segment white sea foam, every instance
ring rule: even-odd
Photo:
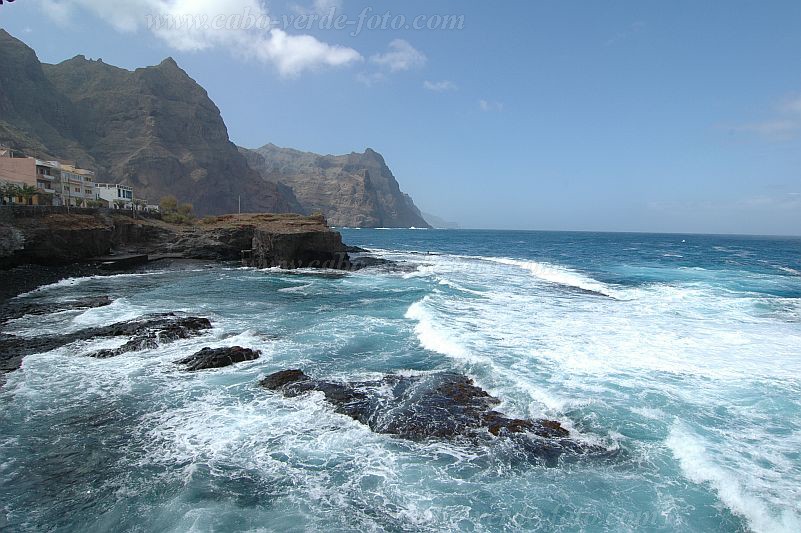
[[[721,466],[707,452],[705,441],[680,422],[675,422],[665,443],[678,461],[685,476],[691,481],[698,484],[707,484],[713,488],[718,497],[732,512],[745,518],[752,529],[758,532],[801,532],[801,519],[798,514],[786,508],[779,511],[773,510],[765,498],[766,487],[759,487],[755,490],[749,487],[749,482],[754,481],[753,477],[749,478],[750,469],[746,467],[734,470]]]
[[[547,263],[532,261],[528,261],[506,258],[487,257],[486,260],[506,265],[514,266],[525,270],[529,272],[537,278],[550,283],[576,288],[601,294],[612,297],[616,297],[614,289],[603,283],[595,280],[583,274],[567,268]]]
[[[476,290],[470,289],[448,279],[439,279],[439,284],[441,285],[450,287],[459,291],[479,296],[485,296],[485,292]]]
[[[307,289],[313,286],[313,283],[307,283],[290,287],[286,287],[278,289],[278,292],[293,293],[297,292],[298,293],[304,293],[306,289]]]
[[[423,300],[416,302],[409,307],[405,315],[405,318],[416,321],[415,332],[420,343],[425,348],[455,358],[468,360],[475,359],[465,347],[461,346],[451,333],[445,329],[437,326],[431,314],[426,307],[427,296]]]
[[[111,281],[118,280],[122,280],[133,277],[154,276],[171,272],[167,270],[153,270],[153,271],[134,273],[125,273],[110,275],[96,275],[81,277],[76,277],[66,278],[54,283],[43,285],[31,291],[19,295],[15,298],[22,298],[36,294],[49,291],[53,289],[73,287],[94,280],[106,280]],[[202,271],[200,269],[192,271]]]
[[[797,276],[801,276],[801,271],[788,267],[781,266],[777,269]]]

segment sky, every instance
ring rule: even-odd
[[[213,0],[20,0],[0,6],[0,26],[35,49],[42,62],[56,63],[80,54],[130,69],[157,64],[168,55],[204,87],[220,109],[234,143],[250,148],[269,143],[327,154],[375,149],[383,154],[401,186],[423,210],[468,228],[768,234],[801,235],[801,2],[793,0],[767,2],[686,0],[582,1],[409,1],[303,0],[291,1]]]

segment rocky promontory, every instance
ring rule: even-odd
[[[0,268],[8,269],[22,265],[62,265],[91,262],[114,262],[115,258],[134,256],[154,259],[163,257],[225,261],[241,261],[246,265],[258,267],[350,269],[351,264],[340,234],[330,229],[323,217],[291,214],[245,214],[208,217],[191,224],[171,224],[155,218],[137,218],[107,210],[81,210],[80,214],[4,208],[4,216],[0,223]]]

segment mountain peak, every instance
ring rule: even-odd
[[[167,67],[180,69],[179,65],[177,63],[174,59],[173,57],[169,56],[163,60],[158,66],[161,67]]]

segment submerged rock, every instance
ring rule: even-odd
[[[192,337],[207,329],[212,328],[209,319],[197,317],[175,317],[171,315],[166,315],[159,319],[150,320],[134,329],[134,337],[118,348],[101,350],[91,353],[89,357],[102,358],[107,358],[134,351],[154,348],[161,344]]]
[[[213,349],[207,347],[192,355],[174,362],[177,364],[186,365],[185,371],[194,371],[206,369],[220,368],[232,365],[236,363],[254,360],[260,358],[261,351],[236,346],[232,347],[220,348]]]
[[[16,370],[21,366],[22,360],[27,355],[49,351],[77,341],[86,341],[91,339],[124,336],[133,337],[121,347],[109,350],[101,350],[89,355],[100,358],[111,357],[126,352],[155,347],[159,343],[168,342],[197,335],[202,331],[212,328],[209,319],[198,317],[179,317],[172,313],[165,314],[150,315],[134,320],[116,323],[110,325],[83,329],[78,331],[61,335],[51,335],[36,337],[20,337],[13,335],[0,335],[0,375]]]
[[[107,296],[98,296],[96,297],[88,297],[61,302],[42,303],[38,302],[17,301],[13,300],[6,303],[0,309],[0,323],[19,318],[28,315],[40,315],[72,310],[88,309],[106,306],[112,304],[112,299]]]
[[[570,434],[558,422],[549,420],[526,420],[510,418],[492,409],[501,402],[476,385],[470,378],[451,372],[417,376],[389,375],[378,381],[354,383],[336,383],[312,379],[300,370],[286,370],[268,376],[260,382],[263,387],[280,392],[289,398],[311,391],[320,391],[337,411],[367,425],[374,431],[412,440],[435,438],[451,439],[462,436],[490,435],[501,436],[517,433],[528,433],[541,437],[555,439],[566,438]]]
[[[403,273],[414,272],[418,267],[418,265],[400,261],[402,262],[367,255],[363,255],[351,259],[351,270],[373,269],[385,272],[405,272]]]

